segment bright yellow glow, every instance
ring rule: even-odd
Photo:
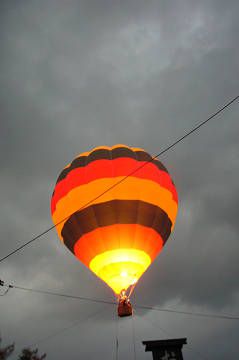
[[[122,271],[120,275],[123,277],[127,277],[128,275],[126,271]]]
[[[119,249],[108,251],[96,256],[90,263],[89,267],[95,274],[109,285],[117,295],[120,293],[122,289],[127,289],[130,285],[135,284],[151,263],[151,259],[148,254],[143,251],[136,249],[129,249]]]

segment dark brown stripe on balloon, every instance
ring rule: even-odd
[[[70,171],[77,168],[82,167],[84,167],[86,164],[87,156],[81,156],[73,160],[70,166],[64,169],[63,170],[60,174],[58,178],[56,183],[57,183],[65,178]]]
[[[159,170],[166,171],[164,172],[168,173],[167,169],[165,167],[160,161],[156,159],[152,160],[152,157],[147,153],[143,151],[138,151],[134,153],[136,153],[136,157],[138,161],[145,161],[150,162],[156,165],[159,169]]]
[[[65,223],[61,233],[66,246],[73,252],[74,245],[83,235],[92,231],[97,228],[115,224],[137,224],[154,229],[162,238],[165,244],[171,232],[171,228],[172,224],[168,216],[161,208],[142,201],[134,200],[113,200],[108,202],[93,205],[80,211],[74,213]]]
[[[129,157],[135,159],[137,159],[136,153],[132,149],[125,147],[119,147],[112,149],[111,152],[112,159],[115,159],[121,157]]]
[[[167,169],[164,166],[160,161],[156,159],[152,160],[152,157],[147,153],[143,151],[134,151],[128,148],[124,147],[119,147],[111,150],[105,149],[100,149],[93,151],[87,156],[79,156],[78,158],[74,159],[70,166],[64,169],[60,174],[58,178],[56,184],[62,180],[66,177],[68,173],[74,169],[85,166],[91,162],[102,159],[106,159],[110,160],[122,157],[127,157],[131,158],[136,159],[140,162],[150,161],[154,164],[160,169],[168,173]]]
[[[111,151],[107,149],[99,149],[94,151],[93,151],[88,155],[86,160],[86,164],[89,164],[90,162],[102,159],[111,159]]]

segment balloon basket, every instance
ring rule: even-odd
[[[123,317],[132,316],[133,310],[132,305],[131,305],[129,297],[126,294],[125,290],[122,290],[122,291],[119,297],[118,302],[118,315],[119,317]]]
[[[119,317],[123,317],[132,316],[133,309],[132,308],[132,304],[131,306],[130,302],[126,303],[123,301],[121,302],[119,302],[118,307],[118,315]]]

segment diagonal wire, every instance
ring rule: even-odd
[[[37,341],[34,342],[28,347],[32,347],[56,337],[61,334],[68,331],[69,330],[80,325],[82,322],[84,323],[89,321],[96,317],[98,314],[102,312],[102,308],[100,309],[99,309],[95,312],[93,314],[89,314],[86,318],[80,319],[71,323],[69,326],[62,328],[59,330],[47,336],[42,338]],[[104,307],[103,310],[104,311],[105,311]]]
[[[203,360],[208,360],[208,357],[204,357],[206,356],[199,351],[192,347],[187,344],[187,348],[186,346],[185,351],[188,347],[188,350],[190,350],[198,356],[198,358],[202,359]],[[168,336],[172,337],[172,335],[167,331],[157,324],[157,326],[161,331],[162,332]]]
[[[208,122],[221,113],[227,108],[231,105],[237,100],[239,99],[239,95],[238,95],[232,99],[228,102],[222,107],[205,120],[201,122],[197,125],[187,132],[182,136],[173,142],[159,153],[153,157],[148,161],[145,162],[140,166],[135,169],[127,175],[121,179],[94,198],[82,206],[76,211],[79,211],[85,208],[117,186],[124,181],[129,177],[144,167],[148,164],[152,162],[160,156],[168,151],[181,142],[187,137],[198,130]],[[30,240],[18,247],[14,250],[0,259],[0,263],[1,262],[8,258],[22,249],[35,241],[49,232],[57,226],[68,219],[72,214],[69,215],[47,229]]]
[[[187,350],[187,349],[193,352],[197,355],[197,357],[203,360],[209,360],[208,356],[206,356],[199,351],[194,348],[195,347],[189,346],[187,343],[187,347],[184,349]],[[174,338],[174,336],[160,326],[159,325],[157,320],[157,325],[156,325],[161,331],[163,333],[168,336],[172,338]],[[153,326],[155,325],[157,318],[156,320],[154,316],[153,320],[151,317],[147,317],[147,320],[150,321]],[[144,320],[143,322],[144,324],[148,322]]]
[[[198,357],[199,358],[203,360],[208,360],[208,357],[204,357],[206,356],[194,348],[187,344],[187,348],[186,346],[185,350],[189,349],[187,350],[189,350],[196,354]],[[166,330],[161,327],[163,326],[159,326],[157,323],[157,326],[161,331],[162,332],[168,336],[172,337],[172,335],[170,335],[168,331],[164,331]]]

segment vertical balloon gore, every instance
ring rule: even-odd
[[[116,294],[136,283],[159,253],[169,237],[176,218],[178,202],[176,189],[166,169],[159,160],[154,159],[142,149],[128,147],[124,145],[116,145],[112,147],[100,147],[76,157],[59,175],[51,200],[51,213],[59,238],[77,258],[101,279],[111,287]]]

